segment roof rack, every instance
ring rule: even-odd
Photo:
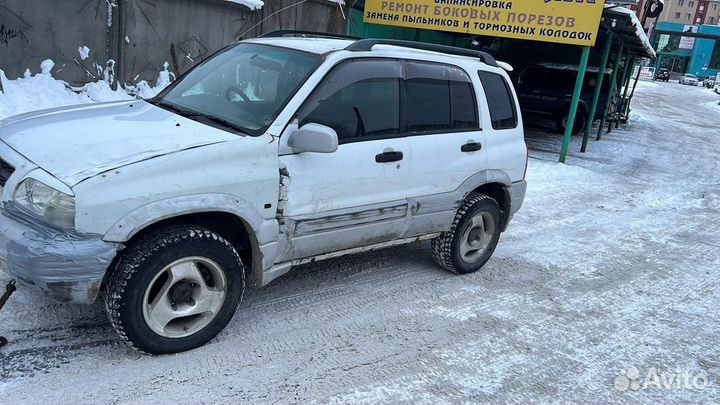
[[[345,48],[345,50],[354,52],[367,51],[371,51],[375,45],[390,45],[450,54],[461,56],[476,57],[489,66],[499,67],[495,59],[489,54],[485,52],[473,50],[451,46],[410,41],[403,40],[383,39],[360,39]]]
[[[259,38],[277,38],[293,36],[302,37],[330,38],[342,39],[355,40],[361,40],[362,38],[358,37],[340,34],[331,33],[323,32],[318,32],[298,30],[276,30],[260,35]]]

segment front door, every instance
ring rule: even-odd
[[[408,208],[407,190],[409,151],[406,138],[400,137],[400,98],[402,71],[402,64],[396,60],[365,59],[343,62],[331,71],[299,110],[295,121],[282,136],[298,127],[310,123],[321,124],[332,128],[338,133],[339,145],[337,152],[327,154],[315,153],[286,154],[280,157],[284,170],[282,182],[282,221],[290,238],[290,245],[283,259],[285,261],[374,244],[399,238],[404,233]]]

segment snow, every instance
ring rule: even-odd
[[[129,94],[121,89],[115,90],[111,88],[109,83],[103,80],[89,83],[79,89],[80,93],[86,95],[93,102],[103,102],[127,100],[133,98]]]
[[[107,0],[106,0],[107,4],[107,19],[106,23],[108,28],[112,27],[113,23],[113,7],[117,6],[112,2]]]
[[[64,106],[97,102],[103,102],[129,100],[136,96],[142,98],[153,97],[175,79],[175,75],[167,69],[170,65],[166,62],[156,81],[153,86],[144,81],[139,82],[136,86],[128,86],[124,89],[113,89],[110,84],[114,79],[114,61],[109,61],[104,69],[98,66],[105,79],[90,83],[78,88],[72,88],[66,82],[55,79],[52,74],[55,63],[48,59],[41,63],[40,72],[33,75],[30,69],[26,70],[22,78],[10,80],[6,77],[4,71],[0,69],[0,78],[4,92],[0,94],[0,120],[15,115],[27,112]]]
[[[85,60],[89,57],[90,49],[86,46],[82,46],[78,48],[78,50],[81,60]]]
[[[261,9],[264,5],[264,1],[260,0],[224,0],[226,1],[246,6],[252,10],[256,10]],[[345,0],[327,0],[340,5],[345,5]]]
[[[619,7],[613,4],[606,4],[604,9],[610,9],[615,12],[628,15],[631,19],[631,23],[635,30],[635,34],[640,40],[647,53],[655,58],[656,52],[649,40],[638,17],[634,11],[625,7]]]
[[[163,89],[169,85],[175,78],[175,74],[169,71],[169,63],[165,61],[162,72],[161,70],[154,86],[152,86],[145,81],[144,80],[139,82],[134,86],[128,86],[127,89],[141,98],[151,98],[155,96]]]
[[[41,68],[41,74],[46,75],[51,75],[51,72],[55,64],[52,60],[48,59],[42,62],[40,66]]]
[[[226,1],[246,6],[252,10],[255,10],[260,9],[264,6],[264,2],[261,0],[226,0]]]
[[[0,79],[3,85],[4,92],[0,94],[0,119],[26,112],[68,105],[88,103],[101,100],[93,100],[87,94],[72,92],[64,82],[54,79],[50,73],[39,73],[33,76],[28,70],[23,78],[19,78],[15,80],[8,80],[3,71],[0,69]]]

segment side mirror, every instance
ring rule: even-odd
[[[303,126],[290,134],[287,144],[296,153],[308,152],[325,153],[332,153],[337,150],[339,141],[336,131],[329,127],[319,124],[310,123]]]

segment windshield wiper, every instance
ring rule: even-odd
[[[230,121],[223,118],[212,115],[195,112],[184,115],[189,118],[193,118],[210,121],[211,122],[222,126],[244,135],[248,133],[242,128],[236,124]]]
[[[197,111],[186,109],[165,101],[152,99],[154,100],[145,100],[162,108],[168,109],[186,118],[203,120],[211,122],[232,130],[232,132],[240,133],[244,135],[248,133],[243,128],[232,122],[226,119]]]

